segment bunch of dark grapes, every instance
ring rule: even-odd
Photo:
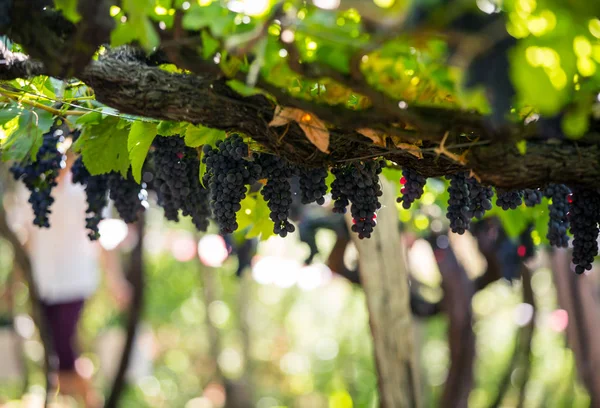
[[[358,163],[331,170],[336,178],[332,184],[332,197],[335,201],[333,211],[337,213],[345,213],[347,205],[351,202],[351,211],[353,222],[352,231],[358,234],[359,239],[370,238],[376,224],[376,211],[382,206],[379,202],[379,198],[382,194],[378,177],[382,170],[382,163],[378,161],[369,161],[371,162]]]
[[[364,162],[366,163],[355,164],[352,168],[354,183],[353,189],[348,194],[351,204],[351,214],[353,218],[353,223],[351,230],[358,234],[359,239],[370,238],[376,224],[376,216],[375,212],[381,208],[379,199],[382,195],[382,191],[379,182],[379,175],[382,171],[382,162],[378,161]]]
[[[327,168],[308,168],[302,167],[298,169],[299,177],[299,182],[302,204],[309,204],[315,202],[320,205],[324,205],[325,201],[324,195],[327,193],[327,186],[325,181],[328,174]]]
[[[294,168],[284,159],[273,155],[261,154],[256,157],[255,161],[259,164],[262,170],[261,177],[267,179],[266,185],[261,189],[261,193],[267,203],[270,210],[270,217],[274,224],[274,233],[282,237],[295,231],[295,227],[288,220],[292,203],[292,194],[289,179],[294,173]]]
[[[201,231],[206,231],[209,225],[209,219],[211,215],[209,201],[209,190],[201,185],[199,181],[199,172],[200,160],[195,149],[188,148],[184,159],[187,165],[186,178],[191,187],[190,193],[185,201],[182,209],[183,215],[189,215],[196,228]]]
[[[402,202],[403,209],[409,209],[413,202],[421,197],[424,191],[424,187],[426,183],[426,178],[414,170],[407,168],[403,168],[400,182],[403,186],[401,189],[402,197],[397,197],[397,202]]]
[[[92,176],[83,164],[82,158],[80,155],[71,168],[73,182],[81,184],[85,189],[88,207],[86,211],[87,215],[86,220],[86,228],[90,230],[88,236],[90,240],[97,240],[100,236],[98,228],[99,223],[103,219],[102,212],[108,202],[108,176],[104,174],[100,175]]]
[[[170,220],[174,221],[178,221],[178,210],[182,208],[185,201],[191,191],[191,187],[186,176],[187,170],[187,164],[183,161],[186,147],[184,140],[180,137],[165,137],[157,136],[153,142],[154,149],[155,177],[155,187],[158,192],[159,200],[165,211],[165,217]]]
[[[492,198],[494,193],[492,187],[483,185],[474,178],[469,176],[466,180],[469,186],[469,191],[470,197],[468,217],[471,218],[475,217],[479,219],[483,218],[485,212],[491,210],[492,206]]]
[[[582,274],[586,270],[591,270],[594,258],[598,253],[598,245],[597,241],[599,232],[598,223],[600,212],[600,196],[596,191],[579,187],[574,187],[571,199],[569,215],[571,226],[571,232],[574,236],[573,243],[573,263],[576,265],[575,270],[577,274]]]
[[[118,212],[123,221],[130,224],[138,220],[138,212],[143,211],[145,208],[142,204],[143,195],[141,186],[134,180],[130,171],[126,179],[119,173],[113,172],[108,174],[108,185],[110,193],[110,197],[113,201]]]
[[[496,191],[497,194],[496,205],[500,207],[504,210],[512,209],[516,209],[522,203],[522,199],[523,193],[521,190],[503,190],[497,188]]]
[[[540,204],[542,200],[543,194],[541,190],[537,189],[524,189],[523,192],[523,202],[524,200],[526,206],[529,207],[535,207],[535,206]]]
[[[241,209],[240,201],[245,198],[247,189],[246,185],[254,183],[260,174],[260,166],[244,159],[248,157],[248,147],[239,135],[233,135],[223,141],[218,141],[215,149],[208,145],[203,146],[204,155],[203,160],[207,169],[203,179],[204,185],[209,187],[210,193],[210,205],[215,221],[219,226],[221,234],[232,233],[237,229],[236,212]]]
[[[349,199],[345,191],[351,191],[353,179],[347,167],[332,168],[332,173],[335,178],[331,185],[331,190],[332,198],[334,201],[333,213],[345,214],[347,210],[347,207],[350,203]]]
[[[569,238],[566,231],[569,229],[569,222],[568,218],[570,189],[566,185],[560,184],[549,184],[544,191],[545,196],[551,199],[551,203],[548,208],[549,210],[549,220],[547,236],[546,236],[552,246],[565,248],[568,247]]]
[[[164,210],[165,218],[172,221],[178,221],[179,209],[185,216],[189,215],[197,229],[204,231],[208,228],[208,220],[210,213],[208,195],[208,190],[201,186],[198,179],[200,162],[196,150],[185,145],[184,139],[176,136],[166,137],[157,136],[153,142],[155,171],[156,175],[154,182],[158,197],[158,203]]]
[[[58,176],[64,160],[64,156],[57,148],[57,144],[64,139],[63,134],[63,130],[53,126],[49,133],[43,134],[43,142],[36,156],[36,162],[28,161],[23,165],[15,163],[10,169],[13,176],[16,180],[22,180],[26,187],[30,192],[30,196],[28,200],[32,207],[34,215],[33,224],[43,228],[50,228],[49,220],[50,208],[55,199],[51,195],[53,189],[57,184],[56,180]]]
[[[450,227],[453,232],[463,235],[465,231],[469,229],[471,216],[470,205],[470,184],[467,180],[468,173],[462,172],[447,177],[450,181],[450,185],[448,189],[449,196],[447,213],[446,216],[450,222]]]

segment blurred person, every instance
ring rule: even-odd
[[[58,392],[83,399],[87,407],[99,406],[99,397],[91,385],[90,381],[79,374],[74,367],[77,359],[76,338],[77,326],[86,300],[94,294],[100,283],[99,268],[106,272],[106,284],[119,309],[123,309],[129,303],[131,288],[123,275],[116,250],[107,251],[96,241],[90,241],[87,235],[86,222],[86,212],[87,206],[85,190],[81,185],[72,183],[71,167],[75,159],[74,153],[67,152],[66,166],[61,170],[52,194],[54,200],[49,217],[50,228],[38,228],[32,224],[33,214],[27,202],[28,192],[24,189],[17,199],[19,203],[11,214],[20,218],[20,223],[27,233],[25,247],[30,257],[34,280],[37,287],[53,348],[55,365],[51,363],[52,368],[58,368]]]

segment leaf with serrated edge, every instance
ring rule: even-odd
[[[52,115],[46,111],[35,109],[37,110],[23,110],[18,118],[18,124],[13,131],[2,142],[2,160],[22,160],[28,155],[34,160],[43,141],[42,135],[49,131],[53,123],[53,119]]]
[[[117,125],[119,119],[114,117],[107,117],[98,124],[85,127],[82,134],[78,140],[77,147],[81,148],[81,153],[83,160],[85,166],[92,175],[104,174],[113,171],[119,172],[126,178],[130,166],[127,141],[129,129],[125,128],[120,129]]]
[[[141,183],[142,175],[142,168],[150,147],[156,134],[157,123],[137,121],[133,123],[129,132],[128,141],[128,145],[129,159],[131,163],[132,174],[136,182]]]
[[[226,132],[221,130],[198,126],[189,125],[185,133],[185,144],[190,147],[198,147],[205,144],[214,145],[218,140],[222,140],[226,137]]]

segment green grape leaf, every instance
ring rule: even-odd
[[[202,187],[207,188],[207,187],[204,183],[203,179],[206,172],[206,162],[205,164],[203,160],[204,158],[204,153],[202,149],[200,149],[199,152],[199,158],[200,162],[199,167],[199,181]]]
[[[126,178],[130,165],[128,147],[128,138],[129,130],[126,128],[119,128],[118,123],[121,119],[114,117],[107,117],[97,124],[85,126],[80,137],[75,144],[75,149],[81,152],[85,166],[92,175],[104,174],[113,171],[119,172]]]
[[[43,135],[49,131],[53,122],[52,114],[46,111],[35,109],[33,110],[22,110],[18,118],[18,123],[2,142],[2,158],[4,161],[9,160],[22,160],[29,155],[33,161],[36,159],[37,153],[43,141]]]
[[[134,178],[137,183],[141,183],[142,172],[142,168],[150,147],[156,134],[157,123],[137,121],[133,123],[129,132],[128,142],[129,159],[131,163],[132,173]]]
[[[136,33],[128,22],[124,23],[118,23],[115,29],[111,33],[111,46],[115,47],[131,43],[138,37]]]
[[[562,130],[567,137],[572,140],[576,140],[579,139],[585,135],[589,128],[589,107],[586,106],[585,109],[579,109],[571,110],[566,113],[562,119],[561,124]]]
[[[3,126],[10,121],[15,118],[21,115],[22,109],[15,106],[9,106],[11,107],[1,109],[0,112],[0,126]]]
[[[182,22],[183,28],[190,30],[199,30],[206,27],[210,29],[211,34],[218,37],[223,35],[229,25],[233,20],[232,16],[227,9],[223,7],[218,2],[214,2],[207,6],[203,6],[193,5],[184,16]]]
[[[221,130],[198,126],[189,125],[186,131],[185,136],[185,145],[192,147],[198,147],[205,144],[214,145],[217,140],[222,140],[226,137],[226,132]]]
[[[180,134],[185,128],[188,124],[178,122],[164,121],[159,122],[156,130],[158,135],[163,136],[171,136]]]
[[[522,140],[518,142],[517,141],[516,146],[518,150],[521,155],[525,155],[527,150],[527,142],[526,140]]]
[[[95,112],[90,112],[85,114],[76,119],[76,124],[81,125],[88,125],[99,124],[102,120],[102,113],[93,111]]]
[[[81,18],[81,17],[77,11],[77,6],[78,0],[55,0],[54,3],[57,10],[62,10],[63,16],[73,23],[77,23]]]
[[[248,239],[258,237],[260,236],[260,241],[265,241],[273,235],[273,223],[269,217],[269,207],[261,194],[252,194],[254,195],[249,195],[241,201],[242,208],[237,214],[238,229],[241,231],[247,230],[245,238]]]
[[[350,71],[350,59],[352,52],[350,49],[342,47],[337,46],[321,45],[317,50],[316,55],[319,60],[322,61],[336,70],[342,73],[348,74]]]
[[[111,33],[111,45],[116,46],[126,44],[137,40],[142,47],[148,52],[152,51],[159,45],[160,39],[157,32],[148,15],[148,11],[154,9],[154,1],[150,0],[124,0],[121,5],[127,16],[127,21],[118,25],[115,30]]]
[[[216,40],[206,31],[201,31],[202,45],[202,55],[204,59],[210,59],[220,47],[220,43]]]

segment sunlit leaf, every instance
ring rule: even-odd
[[[132,174],[137,183],[141,183],[142,173],[142,168],[150,147],[156,135],[156,123],[137,121],[132,124],[129,132],[127,144],[128,144],[129,158],[131,164]]]

